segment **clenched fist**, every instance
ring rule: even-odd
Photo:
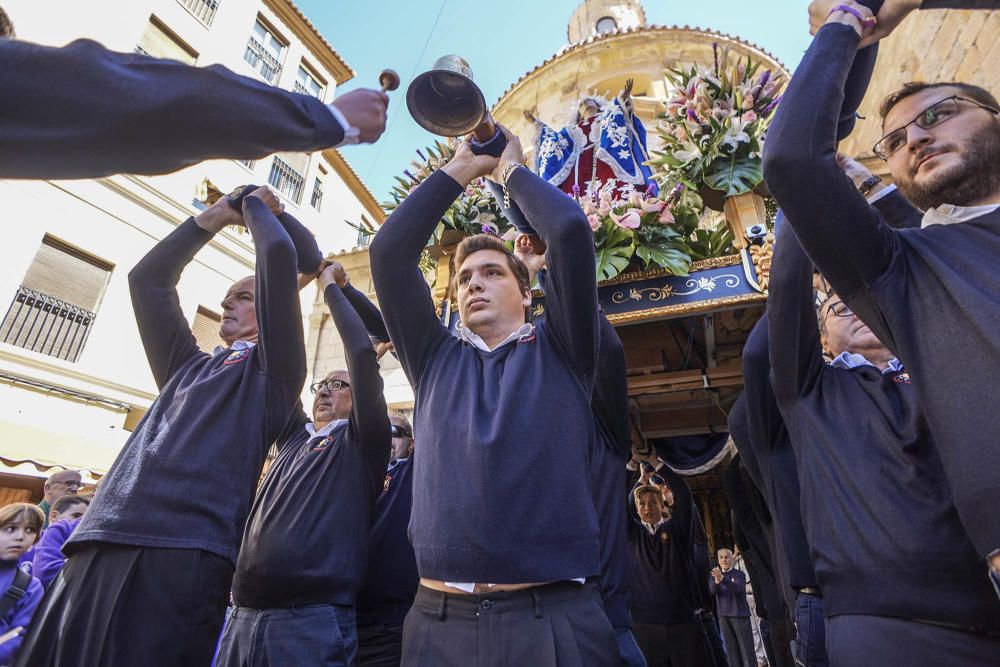
[[[330,104],[346,117],[346,121],[360,132],[356,140],[360,143],[374,143],[385,131],[388,100],[388,95],[372,89],[358,89],[340,95]]]

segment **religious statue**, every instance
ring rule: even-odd
[[[536,147],[536,171],[549,182],[578,199],[585,197],[596,202],[602,195],[611,200],[625,199],[633,192],[646,192],[655,196],[657,187],[651,176],[651,169],[643,163],[648,159],[645,130],[639,118],[634,115],[631,97],[633,81],[629,78],[621,94],[609,102],[590,96],[583,98],[579,104],[575,125],[557,131],[539,120],[530,111],[524,110],[525,117],[536,125],[539,132]]]

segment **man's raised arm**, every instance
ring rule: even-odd
[[[263,186],[245,198],[243,205],[243,218],[252,235],[256,252],[255,289],[255,306],[257,317],[259,354],[256,360],[261,371],[280,382],[293,385],[297,396],[306,377],[306,362],[301,310],[298,292],[296,252],[290,237],[265,201],[277,196],[267,188]]]
[[[546,246],[546,327],[552,333],[587,387],[592,387],[596,367],[599,336],[593,234],[582,208],[575,200],[525,167],[510,171],[506,184],[511,200],[515,201]],[[504,129],[509,142],[501,158],[499,170],[506,170],[506,165],[516,162],[524,163],[519,140]]]
[[[837,124],[844,97],[844,87],[860,41],[859,33],[850,25],[831,23],[820,30],[792,78],[771,126],[764,151],[764,170],[768,187],[787,216],[804,248],[842,298],[849,298],[878,279],[889,266],[897,241],[895,235],[844,174],[837,162],[835,145]]]
[[[325,299],[344,347],[352,397],[351,427],[364,449],[363,455],[370,478],[374,486],[383,479],[390,455],[391,441],[390,424],[383,392],[383,384],[375,352],[369,339],[368,332],[361,318],[343,292],[348,284],[346,274],[339,263],[334,262],[320,273],[319,280],[324,292]]]
[[[96,42],[82,39],[60,48],[7,39],[0,39],[0,178],[92,178],[117,173],[159,174],[171,172],[211,158],[255,159],[280,151],[314,151],[343,143],[346,131],[330,109],[315,97],[283,90],[235,73],[219,65],[194,67],[170,60],[109,51]],[[360,141],[373,141],[384,127],[385,97],[376,91],[353,91],[344,95],[363,96],[372,112],[361,115],[341,112],[342,116],[361,131]]]
[[[203,354],[199,349],[181,307],[176,290],[182,271],[191,261],[197,252],[212,239],[213,235],[229,224],[242,224],[242,218],[226,201],[221,200],[195,218],[190,218],[154,246],[130,272],[128,276],[132,303],[140,335],[157,388],[162,389],[177,370],[193,357]]]

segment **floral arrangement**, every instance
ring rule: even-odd
[[[698,192],[703,185],[718,191],[720,196],[732,196],[751,191],[763,181],[761,154],[766,134],[784,84],[783,77],[768,70],[758,75],[760,64],[747,56],[730,63],[729,51],[714,45],[714,68],[667,69],[664,74],[675,89],[659,117],[658,134],[663,142],[662,150],[653,151],[656,156],[647,163],[659,168],[654,178],[663,185],[681,183]]]
[[[612,278],[624,271],[636,260],[641,261],[644,269],[660,267],[675,275],[688,275],[692,260],[721,256],[732,250],[732,233],[724,222],[702,215],[703,207],[700,196],[678,183],[663,199],[634,191],[624,199],[612,200],[606,189],[601,193],[597,203],[584,198],[582,206],[594,233],[597,280],[604,280]]]
[[[444,215],[436,231],[432,242],[439,242],[444,230],[456,230],[466,235],[488,233],[502,237],[512,226],[503,214],[500,207],[482,179],[478,179],[467,187],[465,191],[452,205]],[[455,150],[452,146],[439,142],[432,146],[416,152],[420,159],[411,162],[411,168],[403,171],[405,177],[395,176],[397,182],[390,194],[392,200],[382,203],[383,208],[390,213],[415,189],[435,171],[445,165],[454,155]]]

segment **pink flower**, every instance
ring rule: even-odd
[[[602,217],[608,217],[611,213],[611,207],[608,205],[602,203],[602,205],[598,206],[596,210],[597,214]]]
[[[628,203],[634,208],[640,208],[643,204],[643,200],[642,195],[638,192],[634,191],[629,194],[628,199]]]
[[[672,224],[675,220],[673,215],[670,209],[664,208],[660,214],[658,218],[658,222],[662,224]]]
[[[589,199],[584,199],[581,203],[582,210],[588,216],[595,213],[595,208],[593,202]]]
[[[592,230],[596,231],[601,225],[601,220],[598,215],[594,214],[588,214],[587,218]]]
[[[637,229],[641,223],[641,216],[639,210],[632,208],[628,208],[621,216],[611,213],[611,217],[618,226],[631,229]]]
[[[645,200],[642,205],[642,211],[645,213],[654,213],[662,211],[665,206],[665,202],[656,198],[650,198]]]
[[[757,119],[757,114],[753,110],[749,110],[742,114],[742,119],[747,123],[754,123]]]

